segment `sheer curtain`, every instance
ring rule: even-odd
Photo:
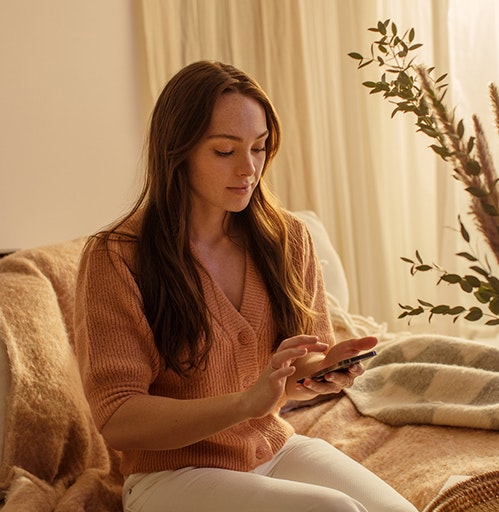
[[[142,0],[142,11],[149,77],[151,106],[167,79],[184,65],[199,59],[213,59],[233,63],[257,79],[270,96],[281,118],[284,136],[283,146],[268,176],[269,183],[288,209],[314,209],[322,219],[344,264],[350,286],[351,310],[386,322],[391,330],[407,330],[406,321],[397,321],[399,302],[415,304],[417,298],[455,303],[461,300],[450,288],[435,287],[436,277],[411,277],[400,256],[412,256],[417,248],[425,257],[443,264],[453,263],[458,241],[456,234],[445,226],[456,227],[458,208],[465,209],[449,170],[426,148],[431,142],[415,132],[414,119],[401,114],[390,120],[391,106],[379,96],[370,96],[361,82],[378,78],[380,72],[374,67],[358,71],[355,62],[346,55],[354,50],[367,54],[374,35],[366,30],[379,20],[392,19],[401,29],[415,27],[417,40],[424,45],[419,52],[419,60],[428,65],[436,65],[444,74],[449,68],[449,42],[455,34],[471,30],[466,24],[466,14],[448,30],[448,21],[464,1],[439,0],[259,0]],[[457,334],[466,326],[434,321],[429,325],[416,317],[411,326],[413,330],[439,330]],[[475,13],[487,2],[472,3]],[[464,9],[472,10],[470,0]]]

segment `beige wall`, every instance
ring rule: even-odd
[[[61,241],[92,232],[119,216],[128,206],[140,181],[140,171],[146,110],[140,101],[145,73],[141,53],[136,44],[138,18],[135,0],[0,0],[0,248],[22,248]]]

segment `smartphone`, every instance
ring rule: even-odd
[[[350,358],[348,358],[340,361],[336,364],[320,370],[321,371],[316,372],[310,376],[311,379],[320,382],[325,382],[325,375],[331,372],[344,370],[349,368],[352,365],[356,363],[365,359],[374,357],[377,353],[376,349]],[[304,378],[298,381],[298,383],[303,383]]]

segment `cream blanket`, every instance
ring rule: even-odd
[[[2,512],[25,510],[40,512],[104,512],[121,511],[121,478],[118,472],[118,456],[108,449],[94,425],[83,391],[72,343],[72,317],[76,268],[84,240],[78,240],[71,243],[29,251],[22,251],[0,261],[0,342],[4,343],[8,356],[11,376],[10,389],[6,406],[4,450],[0,468],[0,490],[8,496]]]
[[[333,297],[328,297],[332,321],[341,338],[370,335],[379,337],[378,355],[365,364],[366,372],[361,378],[357,379],[354,386],[344,391],[361,413],[391,425],[428,424],[499,430],[499,349],[492,346],[462,339],[435,334],[415,335],[404,333],[399,334],[387,333],[385,327],[367,318],[349,314],[342,310]]]
[[[422,335],[402,337],[383,346],[378,356],[367,364],[365,375],[357,380],[354,387],[345,391],[361,413],[393,425],[418,423],[499,430],[499,348],[449,337]]]

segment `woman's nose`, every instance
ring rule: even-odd
[[[238,165],[238,174],[244,176],[250,176],[256,173],[256,168],[255,163],[251,154],[247,154],[249,155],[244,155]]]

